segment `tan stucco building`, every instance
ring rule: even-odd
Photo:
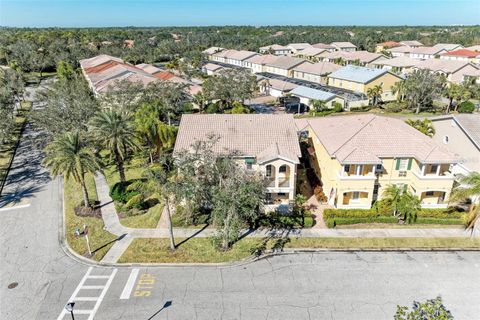
[[[337,208],[370,208],[375,201],[381,198],[385,189],[392,184],[404,187],[419,197],[424,208],[445,208],[455,179],[449,168],[457,162],[457,157],[428,137],[398,119],[365,114],[344,116],[317,118],[310,118],[304,126],[307,132],[312,163],[320,179],[329,203]]]

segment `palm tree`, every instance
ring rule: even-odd
[[[372,103],[373,106],[377,106],[378,102],[383,91],[382,87],[379,85],[375,85],[374,87],[370,88],[367,89],[367,96],[371,99]]]
[[[59,136],[54,140],[45,148],[46,156],[43,164],[49,168],[53,177],[60,175],[64,176],[66,180],[73,178],[76,182],[81,184],[84,202],[84,207],[90,207],[90,201],[88,192],[85,181],[85,175],[88,173],[93,173],[101,168],[97,160],[97,159],[93,153],[82,140],[78,132],[68,132]]]
[[[90,122],[90,131],[92,134],[95,141],[110,151],[110,156],[114,158],[120,177],[121,182],[126,182],[124,165],[128,152],[136,148],[137,144],[136,142],[135,131],[128,115],[115,111],[111,110],[99,113],[92,118]]]
[[[412,223],[416,220],[417,214],[421,209],[421,200],[415,195],[408,191],[403,191],[398,204],[398,209],[401,214],[403,214],[403,220],[408,223]]]
[[[403,190],[396,185],[392,184],[387,186],[382,195],[383,200],[393,209],[393,216],[397,216],[398,209],[401,199],[403,192]]]
[[[480,207],[478,204],[480,197],[480,172],[473,172],[468,175],[462,176],[459,180],[459,184],[453,191],[450,197],[450,202],[456,202],[471,199],[472,203],[470,207],[470,213],[467,220],[465,225],[466,229],[472,231],[472,236],[475,230],[476,224],[479,219],[480,215]]]
[[[408,119],[405,122],[414,128],[426,135],[432,138],[435,134],[435,129],[433,125],[431,120],[430,120],[426,118],[424,120],[420,120]]]
[[[392,87],[392,93],[395,95],[397,95],[397,101],[400,102],[404,100],[405,98],[405,82],[403,81],[397,81]]]

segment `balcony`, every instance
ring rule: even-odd
[[[437,164],[439,165],[431,164],[423,164],[419,170],[414,170],[413,172],[416,177],[422,180],[449,180],[454,179],[454,175],[450,170],[450,165],[446,164]]]
[[[374,171],[375,166],[371,165],[355,165],[344,165],[340,171],[337,171],[337,175],[340,180],[375,180],[376,178]]]
[[[371,173],[370,173],[363,175],[358,175],[354,174],[348,175],[344,172],[342,171],[338,171],[337,174],[340,180],[375,180],[376,178],[375,174]]]

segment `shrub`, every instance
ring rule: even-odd
[[[205,110],[206,113],[212,114],[216,113],[220,113],[220,109],[217,103],[211,103],[213,104],[209,104]]]
[[[405,104],[397,102],[389,102],[384,105],[383,108],[385,111],[394,113],[399,112],[400,112],[405,109]]]
[[[449,219],[442,218],[444,219],[436,218],[423,218],[417,217],[416,221],[414,222],[417,224],[432,224],[451,225],[462,225],[464,221],[463,219],[457,219],[453,218]]]
[[[475,106],[472,102],[468,101],[463,101],[465,102],[460,103],[458,109],[457,109],[459,113],[471,113],[475,110]]]
[[[339,113],[337,112],[342,112],[343,110],[343,109],[342,105],[338,102],[333,102],[332,107],[333,105],[333,111]]]
[[[342,225],[346,225],[366,223],[383,223],[394,224],[398,223],[398,218],[397,218],[393,216],[388,217],[384,216],[379,216],[377,217],[374,216],[370,217],[365,217],[343,218],[330,218],[326,220],[326,224],[328,228],[332,228],[335,226]]]
[[[461,219],[465,216],[464,212],[455,211],[451,211],[447,209],[422,209],[417,213],[417,217],[422,218],[426,218],[447,219]]]
[[[142,194],[137,194],[133,196],[132,196],[125,205],[126,208],[129,209],[135,208],[141,210],[145,208],[144,198]]]
[[[128,182],[119,182],[114,185],[110,191],[110,195],[114,201],[123,202],[121,203],[126,203],[133,197],[139,194],[139,192],[134,190],[128,190],[128,186],[133,182],[129,181],[126,181]]]
[[[379,216],[375,210],[371,209],[325,209],[323,213],[324,218],[328,219],[329,218],[367,218],[372,217]]]

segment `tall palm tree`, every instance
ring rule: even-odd
[[[473,234],[475,230],[477,221],[479,221],[480,217],[480,207],[478,203],[480,196],[480,173],[476,172],[473,172],[468,175],[462,176],[459,180],[459,184],[453,191],[450,198],[450,202],[456,202],[464,200],[471,199],[472,203],[470,207],[470,213],[467,221],[465,226],[467,230],[470,230]]]
[[[403,220],[408,223],[412,223],[416,220],[417,214],[421,209],[421,200],[415,195],[408,191],[404,191],[401,196],[398,205],[398,209],[401,214],[403,214]]]
[[[403,192],[403,190],[396,185],[395,184],[391,184],[387,186],[382,195],[382,199],[393,209],[393,216],[397,216],[399,206]]]
[[[395,95],[397,95],[397,101],[402,102],[405,98],[405,82],[403,81],[397,81],[392,87],[392,93]]]
[[[124,163],[129,152],[137,147],[137,145],[134,126],[128,115],[112,110],[100,112],[92,118],[90,122],[90,132],[92,133],[94,140],[98,142],[102,147],[110,151],[110,156],[114,158],[120,178],[121,183],[126,181],[125,174]]]
[[[372,103],[373,106],[377,106],[378,102],[383,91],[382,87],[379,85],[375,85],[374,87],[367,89],[367,96],[371,99]]]
[[[85,175],[88,173],[92,173],[101,168],[93,152],[88,148],[86,144],[81,138],[78,132],[68,132],[59,136],[54,140],[45,148],[46,156],[43,163],[49,168],[53,177],[60,175],[64,176],[66,180],[73,178],[77,183],[81,184],[84,202],[84,207],[90,207],[90,201],[88,192],[85,181]]]

